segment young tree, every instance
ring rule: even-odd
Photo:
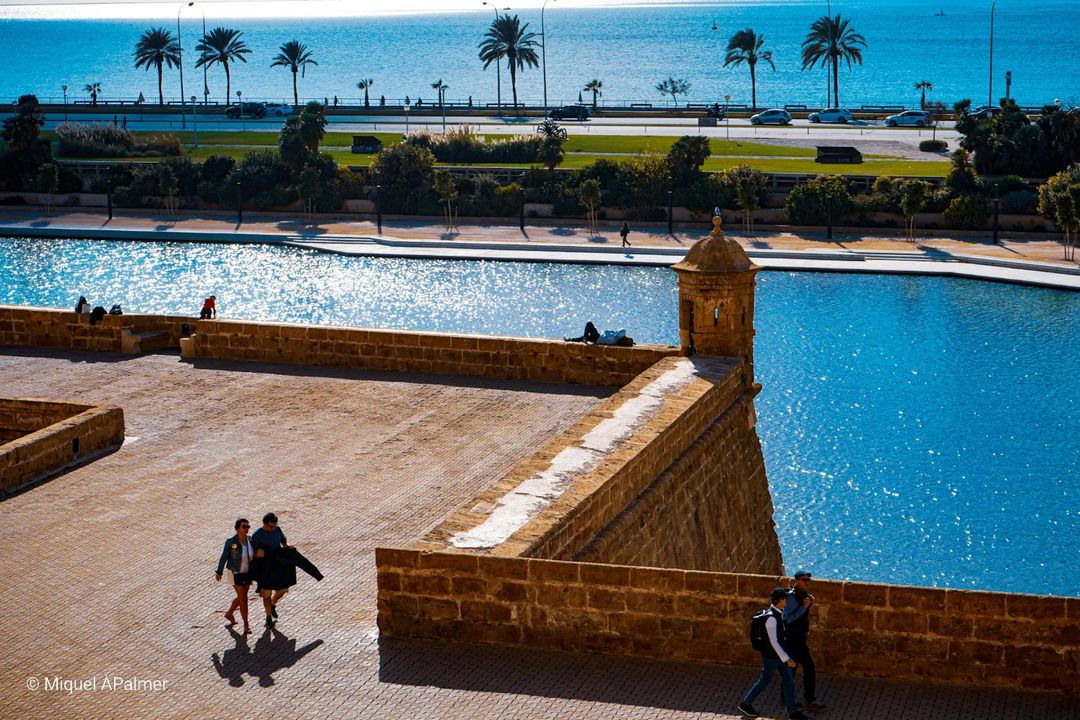
[[[230,63],[238,61],[247,63],[246,57],[251,51],[241,38],[242,33],[236,30],[219,27],[212,30],[203,37],[195,49],[201,53],[195,67],[210,67],[216,63],[221,65],[225,72],[227,82],[226,89],[226,107],[231,103],[231,82]]]
[[[602,95],[603,82],[598,79],[593,79],[586,84],[583,89],[586,92],[592,92],[592,105],[594,112],[597,108],[598,97]]]
[[[669,77],[656,85],[656,90],[663,95],[671,95],[677,108],[677,96],[681,94],[686,94],[690,91],[691,84],[688,80]]]
[[[173,169],[169,166],[165,164],[158,164],[158,189],[161,195],[165,198],[166,208],[167,212],[171,215],[175,215],[176,209],[176,195],[178,191],[178,179]]]
[[[301,172],[298,177],[297,190],[298,195],[304,204],[304,213],[305,219],[310,220],[314,217],[315,206],[321,191],[321,177],[319,169],[309,164]]]
[[[59,175],[57,166],[52,163],[46,163],[39,168],[37,180],[38,191],[46,195],[44,199],[44,203],[46,207],[46,214],[51,213],[51,207],[52,195],[58,191],[59,187]]]
[[[602,196],[601,188],[599,179],[593,178],[582,181],[579,187],[579,200],[587,209],[587,219],[588,229],[591,236],[598,234],[596,211],[601,202]]]
[[[493,63],[497,64],[504,58],[507,62],[511,76],[514,108],[518,105],[516,88],[517,72],[530,67],[535,68],[539,67],[539,57],[536,50],[539,46],[535,33],[527,32],[528,23],[521,25],[519,17],[506,14],[499,16],[494,20],[479,47],[479,58],[483,61],[485,69]]]
[[[365,108],[370,107],[369,98],[369,89],[373,86],[374,80],[370,78],[360,80],[357,84],[358,88],[364,91],[364,104]],[[385,101],[381,104],[385,105]]]
[[[775,67],[772,51],[763,51],[764,37],[757,35],[753,29],[738,30],[730,39],[723,67],[736,66],[746,62],[750,72],[752,87],[752,107],[757,109],[756,94],[756,66],[759,61],[767,62],[775,73]]]
[[[434,170],[433,189],[440,198],[440,202],[444,204],[444,220],[446,232],[450,232],[457,228],[456,219],[456,208],[454,204],[460,196],[453,177],[449,172],[442,170]]]
[[[753,223],[752,212],[760,207],[760,200],[761,194],[767,185],[767,180],[763,174],[747,165],[740,165],[725,171],[725,178],[732,188],[738,208],[743,211],[743,228],[747,233],[751,233],[753,229]]]
[[[1080,166],[1074,166],[1068,170],[1057,173],[1038,188],[1038,212],[1063,231],[1062,246],[1065,260],[1075,260],[1075,247],[1077,236],[1080,231]]]
[[[436,91],[440,110],[443,106],[445,101],[445,92],[449,87],[441,78],[430,85]]]
[[[808,34],[802,44],[802,70],[807,70],[817,65],[832,70],[835,107],[840,107],[839,84],[839,61],[845,60],[850,70],[853,63],[862,64],[863,59],[862,50],[866,48],[865,38],[850,27],[850,21],[843,18],[839,13],[834,17],[824,16],[814,21]]]
[[[280,46],[278,53],[271,63],[271,67],[286,67],[291,71],[294,96],[294,106],[299,106],[297,82],[297,73],[306,78],[306,66],[311,65],[318,65],[309,49],[297,40],[292,40]]]
[[[932,193],[932,186],[924,180],[908,180],[901,182],[899,190],[899,205],[902,213],[905,217],[905,233],[908,240],[914,243],[916,226],[916,217],[925,207]]]
[[[550,119],[546,119],[538,125],[537,130],[538,134],[545,138],[558,138],[562,140],[566,140],[568,135],[566,129],[562,127],[554,120]]]
[[[135,68],[143,67],[147,72],[153,67],[157,72],[159,95],[159,105],[164,105],[162,84],[163,80],[163,68],[166,64],[171,68],[179,67],[181,59],[179,45],[169,30],[162,28],[153,28],[144,32],[137,43],[134,53]]]

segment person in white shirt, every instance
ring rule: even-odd
[[[752,642],[762,655],[762,670],[758,679],[736,708],[746,717],[757,717],[761,714],[751,704],[771,683],[773,676],[777,673],[781,675],[783,693],[789,720],[812,720],[799,709],[795,699],[794,669],[798,664],[791,657],[785,646],[785,628],[783,611],[788,598],[787,590],[783,588],[776,588],[770,592],[771,607],[755,616],[751,626],[751,636]],[[757,637],[758,628],[763,628],[764,637]]]
[[[215,575],[217,581],[221,581],[223,570],[227,565],[232,574],[232,582],[236,595],[229,609],[225,614],[229,627],[236,624],[234,613],[239,608],[244,624],[244,634],[250,634],[248,615],[248,593],[252,583],[251,564],[254,558],[254,550],[248,535],[250,524],[246,518],[239,518],[235,524],[236,534],[225,541],[218,563]]]

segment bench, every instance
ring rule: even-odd
[[[631,103],[629,108],[636,109],[652,109],[652,103]]]
[[[821,163],[856,164],[862,163],[863,159],[861,153],[856,148],[848,146],[816,146],[817,154],[814,162]]]
[[[124,328],[121,338],[121,351],[126,354],[137,354],[147,352],[151,352],[169,347],[169,333],[165,332],[155,331],[136,333],[129,328]]]
[[[893,105],[862,105],[859,110],[860,113],[884,113],[893,114],[905,111],[907,109],[903,106]]]
[[[789,111],[807,112],[809,109],[807,105],[803,104],[786,104],[784,107],[785,110]]]

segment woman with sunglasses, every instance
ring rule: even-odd
[[[251,634],[248,618],[248,593],[252,582],[251,575],[251,566],[254,559],[254,550],[248,535],[250,525],[248,519],[240,518],[235,523],[236,534],[226,540],[216,570],[216,580],[221,581],[223,569],[226,565],[232,574],[232,582],[236,595],[225,616],[230,626],[237,624],[233,613],[239,608],[244,624],[244,634]]]

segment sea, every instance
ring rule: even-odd
[[[131,53],[141,32],[159,25],[175,31],[179,12],[184,52],[185,95],[224,101],[225,79],[222,68],[196,69],[194,48],[204,26],[238,28],[252,53],[232,68],[232,89],[247,99],[292,102],[291,76],[286,70],[269,66],[278,46],[295,38],[309,47],[317,61],[299,80],[301,100],[338,97],[343,104],[360,101],[357,80],[372,78],[372,100],[434,102],[433,82],[445,82],[448,102],[494,103],[498,93],[496,68],[483,69],[476,47],[493,18],[493,2],[446,0],[433,12],[420,6],[382,0],[378,3],[273,2],[128,5],[0,5],[0,46],[5,49],[5,69],[0,75],[0,100],[31,92],[47,100],[73,99],[86,100],[85,85],[100,82],[103,98],[157,98],[156,73],[135,69]],[[751,28],[765,37],[765,49],[772,51],[776,71],[763,62],[758,67],[758,106],[802,104],[817,108],[826,103],[827,79],[824,70],[801,71],[800,46],[812,22],[830,11],[842,14],[867,41],[863,64],[840,69],[841,105],[883,104],[919,107],[920,93],[914,85],[924,80],[934,85],[926,99],[950,104],[964,97],[983,105],[990,97],[991,0],[812,0],[616,3],[597,6],[574,0],[548,1],[544,18],[548,105],[592,100],[582,89],[593,78],[604,82],[601,102],[671,104],[655,87],[664,78],[688,79],[691,90],[677,101],[750,103],[749,70],[722,66],[726,42],[738,29]],[[1010,95],[1023,105],[1080,104],[1080,3],[1076,0],[1002,0],[994,6],[993,98],[1005,96],[1007,72],[1011,74]],[[536,106],[543,102],[543,72],[527,68],[518,76],[518,96]],[[541,37],[541,9],[535,5],[515,7],[513,0],[504,0],[506,6]],[[166,100],[180,97],[179,73],[172,68],[165,73]],[[505,66],[501,72],[503,103],[511,101],[510,77]]]

